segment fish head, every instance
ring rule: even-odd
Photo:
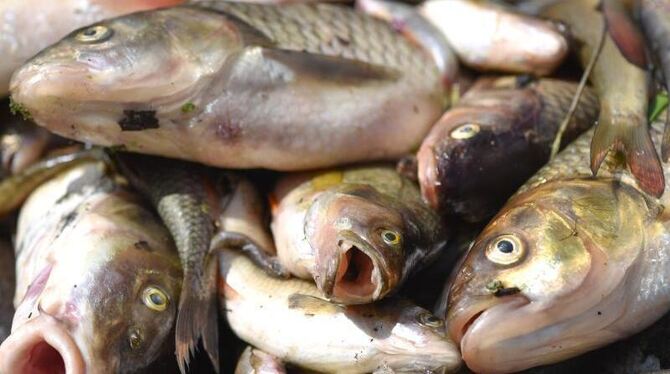
[[[177,255],[167,235],[164,242],[138,239],[139,232],[121,231],[108,221],[97,218],[77,223],[75,217],[72,230],[64,229],[62,236],[54,245],[68,246],[33,279],[25,296],[17,305],[11,336],[0,346],[0,372],[28,373],[39,372],[53,372],[82,373],[94,371],[102,373],[133,372],[147,366],[159,356],[168,352],[173,340],[169,338],[173,329],[181,282],[181,270]],[[152,230],[150,219],[145,229]]]
[[[610,180],[575,179],[567,181],[550,182],[512,198],[476,239],[457,272],[450,291],[446,318],[449,336],[460,345],[464,360],[471,369],[477,372],[511,372],[562,360],[606,343],[602,336],[607,324],[598,312],[607,309],[605,300],[625,278],[625,274],[643,246],[645,217],[639,212],[643,202],[635,190]]]
[[[406,229],[403,216],[386,197],[369,185],[351,185],[321,193],[317,197],[305,216],[305,235],[315,254],[315,269],[313,275],[319,289],[332,300],[349,304],[354,303],[365,303],[382,298],[398,285],[403,276],[405,259]]]
[[[153,105],[160,102],[161,110],[180,113],[183,105],[193,100],[201,88],[198,82],[221,67],[226,58],[242,41],[237,29],[220,14],[189,6],[183,6],[135,13],[99,22],[74,31],[58,42],[40,52],[15,72],[9,88],[16,108],[35,119],[38,123],[64,135],[76,128],[80,122],[94,122],[97,127],[123,130],[124,119],[135,131],[138,127],[155,128],[155,119],[165,112],[156,113]]]

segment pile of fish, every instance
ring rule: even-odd
[[[586,371],[631,372],[670,369],[670,352],[645,349],[645,341],[668,339],[670,302],[670,192],[668,90],[670,79],[670,0],[471,1],[467,0],[426,0],[419,4],[374,0],[358,0],[355,4],[309,1],[131,0],[5,0],[0,6],[0,97],[0,176],[0,374],[181,372],[290,373],[481,373]],[[617,365],[593,366],[605,354],[609,351]],[[651,325],[650,330],[599,352],[587,353],[638,334]]]

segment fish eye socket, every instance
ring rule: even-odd
[[[470,138],[476,135],[480,130],[480,125],[473,123],[468,123],[461,125],[453,130],[452,130],[450,134],[451,138],[461,140]]]
[[[423,325],[428,327],[437,328],[441,327],[444,325],[444,321],[436,316],[429,312],[423,312],[418,315],[418,322]]]
[[[79,41],[85,43],[96,43],[104,41],[110,38],[113,34],[113,30],[108,27],[101,25],[94,25],[96,26],[91,26],[82,30],[77,34],[75,38]]]
[[[489,260],[497,264],[504,265],[510,265],[516,263],[523,257],[525,250],[523,245],[519,238],[514,235],[504,235],[500,236],[490,243],[486,250],[486,255]]]
[[[150,309],[157,311],[162,311],[166,310],[169,302],[166,293],[157,287],[149,286],[143,291],[142,298],[143,303]]]
[[[384,242],[388,245],[395,246],[399,245],[401,241],[401,236],[398,232],[391,230],[382,230],[381,233],[381,237]]]
[[[139,331],[137,330],[133,330],[129,335],[129,345],[131,349],[136,350],[141,346],[143,340],[141,335]]]

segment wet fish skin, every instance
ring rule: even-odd
[[[326,4],[297,4],[280,6],[212,1],[200,1],[192,5],[139,13],[102,22],[74,33],[32,59],[13,76],[12,100],[23,106],[40,125],[65,137],[107,146],[123,145],[130,151],[180,158],[220,167],[301,170],[365,160],[398,158],[416,147],[442,111],[444,94],[437,69],[426,54],[382,22],[344,7]]]
[[[306,279],[313,279],[326,297],[345,304],[360,304],[380,299],[393,292],[413,273],[431,262],[445,245],[447,234],[438,216],[423,203],[417,186],[385,165],[370,165],[319,172],[311,174],[296,174],[285,177],[278,182],[273,193],[275,204],[271,226],[280,263],[295,276]]]
[[[657,199],[641,190],[630,173],[621,169],[616,156],[607,157],[598,178],[592,178],[586,161],[589,157],[591,130],[576,140],[525,184],[478,236],[458,272],[450,292],[447,319],[450,336],[460,344],[465,362],[474,371],[509,372],[560,361],[624,338],[644,329],[668,311],[670,291],[660,280],[668,277],[670,258],[668,217],[661,210],[669,202],[667,194]],[[661,124],[656,123],[652,129],[653,141],[660,147],[662,135]]]
[[[460,363],[460,357],[457,350],[444,334],[442,321],[423,309],[399,299],[369,305],[343,306],[332,304],[319,298],[320,294],[312,282],[296,279],[282,280],[270,277],[243,256],[234,251],[222,251],[219,258],[220,266],[219,296],[222,310],[234,332],[243,339],[266,353],[282,358],[286,362],[303,368],[326,372],[349,373],[366,373],[383,366],[399,372],[414,372],[439,369],[454,370]]]
[[[647,111],[649,96],[648,88],[649,78],[646,71],[626,61],[609,35],[607,35],[599,58],[595,65],[591,75],[591,80],[598,95],[601,107],[598,123],[592,142],[590,163],[592,171],[595,175],[610,148],[625,153],[627,163],[643,189],[647,192],[657,197],[662,195],[665,185],[661,163],[648,132]],[[555,4],[542,12],[545,16],[562,21],[568,25],[574,38],[584,46],[578,50],[582,64],[586,65],[597,48],[604,25],[602,14],[597,10],[598,0],[570,0]]]
[[[463,63],[475,69],[488,71],[493,70],[514,73],[528,73],[542,76],[547,75],[557,68],[566,56],[568,51],[568,42],[558,26],[546,21],[515,13],[489,3],[464,0],[429,0],[419,6],[419,11],[442,31],[458,56]]]
[[[0,372],[26,372],[57,370],[73,374],[89,372],[110,373],[134,372],[145,367],[163,353],[170,352],[170,334],[173,330],[182,275],[177,254],[168,232],[151,212],[141,205],[141,199],[117,184],[112,176],[107,176],[104,164],[95,162],[82,165],[59,174],[35,190],[23,207],[19,218],[16,242],[17,265],[16,312],[11,336],[0,346]]]
[[[0,55],[4,56],[0,64],[0,97],[8,94],[10,78],[13,72],[34,55],[44,48],[57,41],[72,31],[88,24],[112,17],[137,11],[171,5],[181,2],[180,0],[142,0],[138,1],[120,0],[63,0],[56,2],[40,0],[4,0],[0,6],[0,13],[3,17],[3,21],[0,27]]]
[[[418,152],[418,173],[423,197],[435,209],[448,216],[458,217],[470,222],[481,222],[492,217],[510,196],[549,159],[550,148],[558,128],[565,117],[577,87],[576,83],[548,79],[544,79],[528,83],[513,77],[498,78],[483,78],[432,128]],[[592,125],[597,118],[599,105],[595,93],[587,87],[581,97],[580,102],[563,138],[562,144],[567,144]]]
[[[258,349],[248,346],[244,351],[240,357],[237,365],[235,369],[235,374],[286,374],[286,370],[282,361],[277,358]]]

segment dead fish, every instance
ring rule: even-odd
[[[0,344],[9,336],[11,329],[12,321],[14,313],[14,307],[12,303],[16,281],[15,278],[15,259],[12,246],[3,238],[0,242]]]
[[[418,154],[418,173],[423,197],[433,207],[445,215],[464,219],[470,222],[480,222],[492,217],[512,194],[548,160],[553,139],[570,106],[578,84],[550,79],[529,82],[521,76],[495,79],[484,78],[460,100],[457,106],[448,111],[433,128],[422,144]],[[580,102],[563,138],[566,145],[582,132],[591,127],[597,118],[598,102],[595,93],[587,87],[581,97]]]
[[[183,1],[175,0],[61,0],[56,2],[41,0],[3,0],[0,6],[0,14],[2,18],[0,25],[0,55],[4,57],[0,62],[0,98],[8,93],[10,78],[13,72],[39,51],[60,39],[72,31],[89,24],[105,19],[142,10],[174,5]]]
[[[641,23],[649,44],[660,62],[660,67],[664,77],[666,90],[670,91],[670,1],[664,0],[643,0],[639,2]],[[670,157],[670,116],[666,121],[666,128],[662,146],[662,159],[667,162]]]
[[[626,60],[617,47],[610,36],[606,35],[602,50],[591,74],[591,79],[600,102],[600,113],[591,148],[591,168],[594,176],[610,149],[625,153],[627,163],[642,189],[658,198],[663,192],[665,185],[661,163],[649,135],[647,119],[647,110],[649,97],[647,72]],[[579,55],[585,66],[597,50],[604,25],[603,15],[597,9],[600,0],[567,0],[553,5],[543,12],[545,16],[561,21],[568,25],[574,38],[580,43]]]
[[[412,304],[408,300],[395,299],[367,305],[343,306],[331,303],[319,298],[320,292],[311,282],[296,279],[280,280],[268,276],[245,257],[235,251],[223,250],[220,255],[219,294],[221,309],[233,331],[240,337],[264,352],[280,358],[286,362],[304,368],[322,372],[341,373],[368,373],[384,366],[397,372],[426,372],[456,369],[461,362],[457,348],[445,337],[443,321],[424,309]]]
[[[641,190],[630,173],[621,170],[615,157],[607,158],[598,177],[592,178],[587,163],[590,151],[589,142],[593,131],[589,131],[569,146],[530,180],[502,209],[477,238],[457,273],[449,297],[447,319],[449,335],[460,345],[465,363],[475,372],[510,372],[560,361],[624,338],[642,330],[668,312],[670,305],[670,289],[664,281],[670,274],[670,226],[667,215],[662,212],[670,197],[666,194],[659,200]],[[662,134],[660,123],[656,124],[652,134],[659,146]]]
[[[387,166],[363,166],[311,174],[290,175],[279,181],[273,195],[277,205],[273,210],[272,229],[280,263],[295,276],[314,280],[325,296],[335,301],[347,304],[366,303],[380,299],[392,292],[412,274],[435,258],[446,242],[446,232],[438,216],[423,203],[417,186]]]
[[[35,125],[29,121],[21,119],[19,116],[13,116],[7,111],[0,110],[0,176],[7,176],[21,171],[41,158],[47,151],[54,136],[44,129]],[[0,101],[1,108],[4,101]]]
[[[64,172],[45,183],[33,192],[21,210],[16,238],[17,284],[14,302],[16,309],[10,337],[0,347],[0,373],[54,372],[71,374],[86,373],[119,373],[134,372],[147,366],[164,352],[169,352],[172,340],[168,338],[173,329],[182,276],[178,256],[168,232],[151,212],[142,206],[140,198],[117,184],[112,176],[107,176],[103,163],[88,163]]]
[[[248,346],[241,355],[235,370],[235,374],[286,374],[286,370],[282,361],[277,358],[258,349]]]
[[[210,1],[200,1],[191,5],[137,13],[95,24],[75,32],[32,59],[13,76],[12,99],[41,125],[62,136],[105,146],[122,145],[130,151],[191,160],[219,167],[300,170],[365,160],[398,158],[415,148],[441,113],[444,93],[437,68],[426,53],[406,40],[385,23],[345,7],[326,4],[297,4],[281,6]]]
[[[446,38],[438,28],[420,14],[417,9],[409,5],[394,1],[382,0],[357,0],[355,4],[356,9],[372,16],[386,21],[395,29],[407,38],[420,46],[430,53],[442,76],[442,80],[445,88],[449,89],[456,80],[458,72],[458,60]]]
[[[488,3],[464,0],[429,0],[419,6],[420,13],[436,25],[446,37],[461,61],[468,66],[480,70],[493,70],[517,73],[529,73],[539,75],[547,75],[560,65],[568,51],[568,44],[559,27],[553,23],[520,14],[512,13],[505,9]]]

